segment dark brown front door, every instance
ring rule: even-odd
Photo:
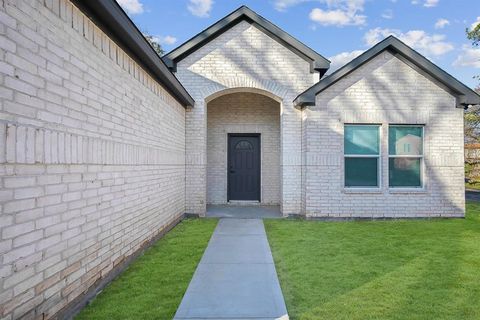
[[[228,200],[256,200],[260,201],[260,138],[259,134],[228,134]]]

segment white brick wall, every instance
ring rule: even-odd
[[[95,282],[185,212],[185,109],[86,17],[66,0],[42,1],[28,0],[5,0],[0,5],[0,210],[0,319],[51,316],[86,290]]]
[[[229,94],[217,98],[208,103],[207,128],[207,204],[223,204],[227,202],[227,167],[228,133],[260,133],[261,145],[261,204],[280,205],[280,103],[268,97],[259,94],[242,92]]]
[[[207,131],[207,120],[206,101],[210,96],[231,88],[245,88],[247,92],[252,88],[263,90],[281,99],[280,135],[281,139],[281,204],[283,214],[299,214],[301,210],[301,142],[301,112],[295,109],[292,102],[295,97],[317,81],[319,75],[310,73],[310,64],[251,24],[243,21],[188,56],[177,64],[177,76],[196,101],[195,108],[186,113],[187,183],[187,193],[186,212],[203,215],[206,209],[207,195],[207,165],[206,161]]]
[[[306,154],[305,199],[305,207],[306,215],[312,217],[414,217],[464,216],[463,121],[463,110],[455,107],[455,98],[437,85],[388,52],[384,52],[380,55],[318,95],[316,99],[316,106],[305,109],[304,136]],[[344,189],[343,135],[344,123],[374,123],[381,124],[382,186],[380,192],[360,192],[350,193]],[[388,124],[425,124],[425,191],[400,193],[388,188]]]

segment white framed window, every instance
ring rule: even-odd
[[[424,147],[424,125],[389,125],[388,143],[389,145],[389,188],[423,188]]]
[[[366,124],[346,124],[344,127],[344,184],[345,188],[380,188],[380,136],[380,125]]]

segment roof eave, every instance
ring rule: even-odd
[[[319,61],[320,60],[316,60],[312,62],[311,67],[315,71],[319,73],[320,74],[320,78],[322,78],[325,73],[327,72],[330,67],[330,62],[328,61],[323,60]]]
[[[193,107],[195,102],[194,100],[157,54],[135,25],[116,2],[113,0],[100,0],[92,1],[72,0],[75,5],[85,14],[94,21],[96,25],[106,33],[156,80],[167,90],[171,93],[174,98],[184,107]]]
[[[304,94],[297,96],[293,102],[295,108],[299,109],[303,109],[309,106],[314,106],[315,104],[315,100],[316,96],[314,92],[312,91],[310,92],[305,92]]]
[[[458,97],[457,100],[458,106],[456,107],[462,107],[465,109],[466,109],[472,106],[480,105],[480,96],[477,94],[473,94],[475,95],[463,95]]]

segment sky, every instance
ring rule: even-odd
[[[153,35],[167,53],[224,17],[242,5],[247,6],[331,61],[331,72],[345,64],[389,35],[393,34],[431,60],[443,69],[470,87],[475,87],[480,84],[480,80],[474,79],[474,75],[480,75],[480,48],[475,48],[466,37],[465,29],[475,27],[480,21],[480,0],[117,0],[141,31]]]

